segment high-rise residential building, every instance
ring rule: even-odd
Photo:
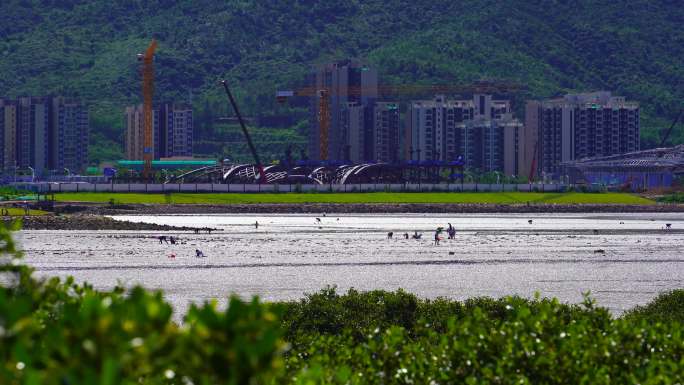
[[[348,59],[319,66],[309,75],[308,85],[316,90],[325,92],[329,101],[329,124],[327,144],[327,159],[322,159],[321,149],[322,141],[319,116],[321,97],[318,91],[310,101],[310,124],[308,146],[308,152],[310,160],[344,160],[347,145],[343,140],[346,132],[341,124],[348,121],[341,113],[349,108],[349,103],[356,103],[363,107],[367,107],[373,103],[377,97],[377,71],[358,61]]]
[[[640,131],[639,110],[638,103],[626,101],[624,97],[612,96],[611,92],[602,91],[582,94],[569,94],[562,98],[539,101],[528,101],[526,111],[523,159],[524,167],[531,168],[536,155],[536,172],[552,175],[557,174],[561,171],[561,163],[590,157],[614,155],[639,150]]]
[[[448,161],[455,160],[461,153],[460,145],[461,137],[466,121],[472,120],[475,113],[474,103],[470,100],[448,100],[444,95],[438,95],[433,100],[415,101],[411,102],[407,114],[407,124],[405,148],[408,152],[407,159],[420,161],[427,160],[437,160]]]
[[[63,171],[66,167],[71,172],[78,172],[84,169],[87,163],[89,126],[88,108],[78,100],[47,96],[49,97],[22,97],[17,100],[0,99],[0,129],[2,133],[0,141],[3,149],[2,168],[5,172],[15,168],[22,169],[33,168],[35,175],[45,174],[52,170]]]
[[[50,169],[62,170],[66,169],[72,172],[76,172],[83,169],[87,165],[88,157],[89,129],[89,112],[87,107],[77,100],[57,97],[52,100],[52,128],[50,138],[51,148],[49,165]]]
[[[18,168],[26,168],[33,167],[36,173],[40,173],[49,168],[49,156],[50,106],[50,102],[49,98],[36,97],[23,97],[18,99],[18,119],[16,143],[17,153],[16,159]]]
[[[184,104],[167,104],[160,105],[159,112],[161,119],[159,127],[159,151],[160,158],[165,157],[192,157],[193,135],[193,114],[192,107]]]
[[[4,99],[0,99],[0,129],[1,135],[0,142],[2,143],[3,155],[0,161],[2,170],[5,171],[12,169],[16,166],[16,141],[18,117],[18,103],[15,101]]]
[[[153,159],[173,157],[192,157],[193,133],[193,122],[192,107],[180,104],[165,103],[153,108]],[[143,112],[143,105],[137,106],[130,106],[125,109],[126,137],[125,152],[127,160],[143,160],[144,135]]]
[[[519,166],[515,160],[518,149],[516,140],[522,127],[522,123],[513,117],[510,102],[506,100],[494,100],[491,95],[477,94],[468,100],[449,100],[441,94],[432,100],[411,102],[408,113],[407,135],[405,147],[408,151],[408,159],[421,161],[426,160],[453,161],[461,156],[467,168],[483,172],[500,171],[508,175],[517,175]]]
[[[369,139],[366,128],[368,126],[366,117],[368,114],[367,108],[356,102],[349,102],[342,110],[340,116],[341,140],[343,143],[343,156],[341,160],[346,162],[361,163],[370,159],[371,156],[367,149],[367,143]]]
[[[371,134],[372,134],[371,147],[372,155],[371,160],[379,162],[395,163],[399,161],[400,157],[400,149],[399,145],[400,133],[400,119],[399,106],[397,103],[385,102],[377,102],[372,104],[369,108],[371,112],[372,126]]]
[[[355,102],[349,102],[340,112],[340,125],[341,135],[340,140],[343,156],[339,159],[346,162],[360,163],[365,162],[384,162],[393,163],[401,159],[401,153],[399,145],[400,133],[400,121],[399,104],[390,102],[376,102],[365,105]]]

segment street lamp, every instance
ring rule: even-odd
[[[35,176],[35,171],[33,167],[29,166],[28,167],[31,171],[32,175],[31,182],[34,182]]]

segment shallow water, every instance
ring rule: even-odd
[[[477,214],[319,215],[320,223],[311,215],[221,215],[121,216],[116,218],[165,224],[220,228],[211,234],[129,231],[21,231],[20,240],[28,261],[40,276],[73,276],[80,281],[88,281],[97,288],[110,288],[118,283],[128,286],[136,284],[163,289],[168,299],[182,312],[190,302],[198,302],[235,293],[244,296],[258,295],[269,300],[296,299],[329,285],[337,285],[342,291],[352,287],[363,290],[403,288],[424,297],[445,296],[460,299],[476,296],[532,295],[554,296],[565,302],[581,302],[583,292],[589,291],[599,304],[618,314],[638,304],[646,303],[660,292],[684,287],[684,217],[680,214],[639,214]],[[458,229],[456,240],[444,240],[436,247],[432,240],[436,226],[446,227],[449,221]],[[156,235],[177,235],[185,244],[159,244]],[[403,233],[423,232],[422,240],[404,239]],[[201,249],[207,258],[195,258],[195,249]],[[394,231],[394,239],[386,239],[389,231]],[[673,230],[662,230],[670,222]]]

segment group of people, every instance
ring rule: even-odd
[[[199,234],[201,231],[205,231],[209,234],[212,234],[210,233],[216,229],[208,228],[210,227],[206,227],[204,228],[194,228],[194,232],[195,234]]]
[[[161,244],[163,243],[175,245],[177,242],[181,242],[183,244],[186,242],[182,242],[178,239],[173,236],[170,236],[167,238],[168,237],[163,235],[158,237],[159,243]]]
[[[164,243],[174,245],[178,243],[183,244],[187,243],[173,236],[168,236],[162,235],[157,238],[158,239],[160,244]],[[199,258],[202,258],[207,256],[201,251],[202,250],[197,249],[195,251],[195,256]],[[174,252],[173,252],[168,255],[168,258],[173,259],[175,259],[176,255]]]
[[[440,235],[444,231],[443,227],[438,227],[435,232],[434,237],[434,244],[438,246],[441,239]],[[455,239],[456,230],[451,223],[448,223],[448,227],[446,231],[447,231],[448,239]],[[410,236],[408,232],[403,234],[404,239],[408,239],[411,238],[417,240],[422,239],[422,233],[418,233],[418,231],[414,231],[414,233]],[[387,239],[393,239],[393,232],[387,232]]]

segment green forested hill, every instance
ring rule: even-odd
[[[249,1],[165,0],[5,0],[0,3],[0,95],[59,93],[83,98],[92,105],[93,125],[92,161],[115,158],[122,139],[122,106],[141,100],[136,58],[154,36],[159,42],[157,62],[157,99],[191,100],[195,104],[200,148],[207,153],[239,156],[242,150],[230,144],[223,145],[224,135],[234,136],[234,128],[215,123],[215,119],[228,113],[215,82],[224,76],[233,83],[247,115],[289,112],[275,105],[273,96],[275,89],[300,85],[308,68],[316,63],[350,56],[365,59],[378,68],[383,83],[460,83],[483,78],[514,80],[527,85],[529,90],[515,100],[556,95],[566,91],[612,90],[642,103],[643,147],[656,144],[659,132],[684,105],[684,5],[678,0],[586,1],[522,0],[420,0],[308,1],[260,0]],[[265,151],[278,149],[277,142],[301,142],[305,124],[278,132],[263,129]],[[684,143],[684,130],[680,124],[671,140]]]

